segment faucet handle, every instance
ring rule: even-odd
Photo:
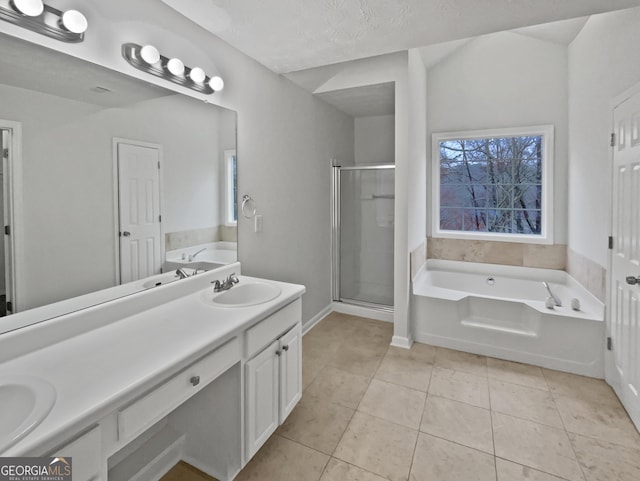
[[[235,284],[239,283],[239,280],[235,273],[231,273],[228,278],[228,282]]]

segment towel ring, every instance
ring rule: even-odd
[[[254,217],[256,213],[256,208],[255,201],[248,195],[244,195],[242,199],[241,209],[244,217],[250,219]]]

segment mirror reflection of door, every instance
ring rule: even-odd
[[[162,259],[162,236],[160,202],[160,165],[161,147],[153,144],[127,141],[116,141],[118,181],[118,204],[120,251],[120,283],[126,283],[161,273]]]
[[[10,163],[12,155],[12,128],[6,128],[0,121],[0,154],[2,161],[0,175],[0,212],[2,216],[2,228],[4,231],[3,242],[0,242],[0,317],[5,316],[12,313],[13,309],[12,301],[13,299],[13,270],[11,228],[11,211],[13,203],[10,186],[11,178],[11,174]]]

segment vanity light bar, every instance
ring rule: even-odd
[[[76,43],[84,41],[84,33],[87,29],[88,25],[86,17],[80,12],[76,10],[68,10],[64,12],[44,4],[41,0],[0,0],[0,19],[60,41],[71,43]]]
[[[211,94],[222,89],[224,85],[223,80],[219,77],[208,77],[202,68],[196,67],[192,68],[186,67],[182,61],[176,58],[170,59],[161,55],[156,48],[150,45],[141,46],[133,43],[126,43],[122,45],[122,56],[134,67],[145,72],[199,92],[207,94]]]

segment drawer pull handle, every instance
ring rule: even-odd
[[[190,381],[193,386],[197,386],[200,382],[200,376],[194,376],[190,378]]]
[[[289,346],[288,345],[284,345],[282,349],[285,351],[288,351],[289,350]]]

